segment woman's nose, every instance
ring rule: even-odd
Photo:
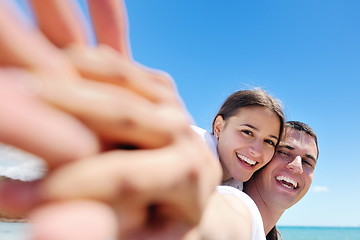
[[[262,141],[253,141],[249,149],[250,155],[254,157],[258,157],[261,156],[261,155],[263,151],[263,145]]]

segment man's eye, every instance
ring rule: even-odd
[[[279,150],[276,152],[281,155],[289,156],[290,155],[286,152]]]
[[[312,167],[312,163],[310,161],[302,159],[304,160],[302,162],[311,167]]]

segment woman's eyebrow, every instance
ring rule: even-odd
[[[274,139],[278,140],[278,137],[277,137],[273,135],[269,135],[270,138],[274,138]]]
[[[239,125],[242,126],[246,126],[253,129],[257,131],[258,131],[260,130],[256,127],[250,124],[245,124],[247,123]],[[274,138],[274,139],[278,140],[278,137],[273,135],[269,135],[270,138]]]
[[[258,131],[259,129],[256,127],[250,124],[244,123],[246,124],[240,124],[240,126],[246,126]]]

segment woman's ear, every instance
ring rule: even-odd
[[[225,125],[225,121],[221,115],[218,115],[215,119],[213,126],[213,129],[215,137],[218,139],[219,137],[220,132],[222,131]]]

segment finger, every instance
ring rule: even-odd
[[[170,91],[166,88],[169,86],[168,81],[158,81],[158,78],[143,74],[138,69],[134,75],[134,67],[129,63],[125,65],[124,61],[129,60],[128,48],[125,43],[127,38],[125,9],[123,2],[110,0],[102,1],[89,1],[89,5],[93,15],[93,20],[96,27],[100,41],[99,49],[93,49],[85,45],[83,29],[76,19],[79,17],[74,8],[74,3],[69,1],[51,0],[47,1],[45,5],[41,0],[32,0],[33,5],[41,28],[48,38],[58,46],[65,47],[69,57],[83,76],[90,79],[109,82],[126,87],[141,95],[154,101],[174,99],[178,95],[176,91]],[[112,41],[119,42],[118,47]],[[119,51],[124,53],[119,55]]]
[[[173,98],[166,99],[164,96],[164,101],[173,102],[183,109],[186,109],[185,105],[182,100],[179,94],[178,93],[177,88],[175,82],[171,76],[167,73],[159,70],[151,69],[144,67],[147,72],[154,81],[159,85],[163,86],[168,90],[172,97]]]
[[[81,239],[92,240],[105,240],[116,239],[118,230],[117,217],[110,207],[102,203],[89,200],[81,200],[79,201],[75,201],[61,202],[44,205],[32,212],[30,217],[31,221],[31,239],[38,240],[77,240]]]
[[[147,225],[144,230],[141,229],[134,232],[133,239],[147,239],[151,240],[162,239],[172,239],[170,238],[179,239],[183,239],[185,233],[189,231],[194,225],[185,220],[180,212],[174,211],[174,207],[167,204],[159,205],[151,206],[150,211],[149,217]]]
[[[187,115],[185,115],[183,110],[171,106],[152,103],[128,90],[97,82],[89,81],[85,81],[73,82],[64,84],[60,81],[54,81],[57,85],[53,83],[40,92],[41,96],[55,105],[75,115],[98,134],[101,138],[114,143],[125,144],[129,144],[143,148],[151,148],[163,146],[170,142],[175,132],[182,128],[187,127],[190,123]]]
[[[29,194],[26,194],[26,189],[22,190],[24,191],[19,191],[18,194],[17,198],[12,199],[5,202],[5,204],[1,203],[1,199],[0,200],[0,208],[1,218],[12,219],[23,219],[28,217],[27,215],[27,211],[26,211],[29,207],[27,206],[23,207],[23,203],[26,201],[21,201],[20,204],[20,209],[16,206],[17,202],[16,204],[17,199],[21,199],[21,198],[20,194],[24,193],[24,197],[31,196],[33,195]],[[11,191],[11,187],[16,186],[20,182],[21,184],[21,180],[13,180],[15,179],[1,177],[0,180],[0,187],[4,185],[6,183],[9,188],[10,189],[6,191]],[[30,205],[30,206],[36,203],[36,201],[33,201]],[[7,198],[3,194],[1,198],[5,198]]]
[[[44,180],[36,184],[22,183],[17,188],[5,185],[0,188],[2,196],[6,194],[7,198],[0,198],[0,205],[8,207],[14,202],[24,210],[44,201],[62,200],[82,198],[89,198],[107,202],[115,206],[135,206],[135,209],[142,209],[150,205],[158,206],[165,215],[170,215],[174,219],[178,219],[190,226],[194,226],[200,219],[202,210],[209,196],[214,190],[220,179],[220,168],[208,149],[202,149],[202,145],[198,145],[190,138],[184,139],[182,143],[159,149],[152,150],[114,151],[102,154],[66,165],[54,171]],[[27,196],[23,201],[24,191]]]
[[[61,48],[74,44],[86,45],[86,32],[83,21],[76,6],[73,1],[67,0],[51,0],[44,2],[40,0],[31,0],[36,18],[43,33],[57,46]],[[93,1],[89,0],[88,3],[97,39],[99,44],[105,44],[113,48],[117,51],[121,53],[123,57],[130,59],[130,51],[128,45],[126,11],[123,3],[119,1],[108,0],[100,1]]]
[[[171,141],[173,133],[189,124],[188,116],[184,114],[182,109],[178,109],[171,106],[154,104],[127,90],[107,84],[83,80],[84,81],[63,81],[57,76],[50,76],[46,73],[30,74],[24,71],[12,79],[19,83],[25,82],[24,85],[28,85],[33,88],[34,94],[44,99],[53,106],[52,111],[58,112],[68,118],[72,118],[58,109],[62,109],[81,120],[74,119],[79,123],[84,123],[94,131],[104,140],[117,144],[127,144],[139,147],[152,148],[162,146]],[[33,118],[40,118],[48,113],[32,115],[26,117]],[[26,102],[25,95],[20,100],[24,102],[23,106],[27,106],[34,101]],[[45,142],[50,149],[61,147],[54,144],[51,148],[51,142]],[[60,136],[64,135],[62,128],[56,128],[52,131],[58,131]],[[26,111],[18,111],[18,114],[25,114],[32,110],[29,106]],[[80,142],[70,147],[68,151],[73,150],[80,144]],[[37,105],[43,105],[47,106],[47,104],[37,99]],[[25,132],[35,131],[37,128],[30,128]],[[37,149],[48,149],[39,144]],[[31,133],[25,142],[30,142]],[[56,162],[61,160],[62,154],[60,154]],[[45,122],[44,125],[49,124],[49,128],[52,122]],[[76,129],[73,125],[67,129]],[[86,143],[79,150],[84,150]],[[159,125],[159,119],[164,122]],[[57,119],[60,121],[65,117]],[[89,140],[84,142],[90,144]],[[83,131],[88,131],[83,127]],[[76,141],[76,137],[71,140]],[[50,157],[46,155],[46,160]],[[69,157],[63,160],[67,161]]]
[[[177,92],[176,86],[175,82],[169,74],[163,71],[159,70],[152,69],[150,68],[144,67],[146,72],[147,71],[149,75],[151,75],[154,80],[155,81],[160,85],[166,86],[167,88],[172,90],[175,92]]]
[[[129,47],[128,34],[128,25],[125,4],[123,0],[105,0],[101,1],[97,0],[88,0],[89,7],[93,24],[98,42],[100,44],[106,45],[111,47],[117,51],[126,59],[131,60],[131,52]]]
[[[0,58],[0,65],[11,65],[23,67],[30,69],[45,69],[51,72],[52,71],[65,72],[70,70],[64,55],[52,47],[50,43],[36,30],[30,26],[26,25],[16,13],[14,8],[7,4],[7,1],[0,1]],[[57,70],[61,68],[61,71]]]
[[[69,0],[49,0],[45,1],[41,0],[31,0],[31,5],[39,26],[41,30],[47,37],[52,43],[61,48],[65,47],[69,44],[80,44],[85,45],[87,40],[86,39],[86,35],[85,26],[82,18],[79,13],[75,1]]]
[[[49,200],[85,197],[114,203],[118,201],[120,205],[131,201],[131,204],[138,205],[146,205],[150,203],[165,202],[171,205],[175,205],[173,209],[179,215],[193,224],[199,217],[200,206],[198,206],[198,199],[194,199],[196,196],[196,188],[197,184],[193,178],[187,179],[182,166],[176,165],[176,172],[171,170],[174,166],[174,161],[169,160],[169,154],[158,153],[154,155],[147,151],[142,152],[132,151],[132,154],[125,152],[118,154],[113,154],[104,155],[100,161],[81,161],[85,164],[77,164],[60,169],[45,182],[41,188],[45,198]],[[92,179],[97,179],[95,183],[88,182]],[[137,172],[138,176],[134,178],[134,172]],[[66,188],[65,186],[71,184],[71,187]],[[158,173],[153,172],[155,167]]]
[[[18,216],[27,217],[31,209],[35,209],[33,208],[42,201],[41,194],[39,191],[39,181],[27,182],[9,179],[6,180],[1,182],[0,187],[1,196],[7,196],[0,198],[0,208],[3,212],[4,209],[10,216]]]
[[[11,78],[15,75],[2,71],[0,77],[0,113],[1,117],[0,126],[0,141],[7,143],[34,154],[44,159],[51,165],[56,165],[65,162],[71,161],[75,159],[87,156],[99,151],[100,145],[96,135],[89,130],[81,121],[45,103],[35,96],[30,95],[38,88],[35,86],[23,86],[28,84],[26,78],[18,79]]]
[[[133,232],[136,232],[140,228],[145,225],[148,220],[148,217],[147,206],[135,204],[133,202],[129,202],[124,204],[119,204],[115,206],[114,205],[114,210],[116,213],[118,217],[119,235],[121,236],[120,239],[130,239],[130,238],[126,236]]]
[[[166,102],[173,103],[179,99],[178,94],[169,75],[161,74],[158,73],[133,62],[129,62],[112,49],[102,44],[99,48],[91,48],[76,46],[71,46],[64,51],[76,67],[83,77],[90,79],[114,84],[128,89],[154,102]]]
[[[118,151],[112,151],[84,161],[80,161],[60,169],[48,178],[41,189],[49,199],[62,199],[82,197],[88,197],[110,202],[123,203],[130,199],[132,204],[152,204],[168,203],[175,208],[171,210],[182,217],[189,223],[193,224],[198,221],[207,198],[213,191],[220,175],[215,170],[216,161],[212,157],[210,152],[198,145],[190,139],[184,139],[183,143],[160,149],[150,150]],[[138,177],[133,177],[135,172]],[[207,163],[207,169],[203,168]],[[92,183],[96,184],[96,189]]]
[[[37,201],[61,200],[81,198],[90,198],[108,202],[113,204],[118,202],[127,203],[131,198],[131,203],[138,206],[146,204],[162,198],[167,194],[172,194],[177,193],[171,198],[180,199],[179,203],[187,205],[191,203],[188,207],[193,211],[196,204],[190,202],[194,191],[190,191],[191,195],[188,195],[189,191],[183,192],[187,194],[182,196],[176,191],[167,191],[174,186],[173,179],[178,183],[179,175],[183,178],[184,171],[182,166],[176,166],[177,172],[171,171],[170,175],[167,171],[174,162],[170,160],[164,165],[164,160],[170,156],[162,151],[152,150],[152,152],[139,150],[137,151],[118,151],[104,154],[99,157],[67,165],[54,171],[45,181],[38,183],[27,183],[23,182],[16,185],[3,184],[1,187],[1,193],[7,195],[6,199],[0,198],[0,205],[7,207],[11,209],[15,202],[17,206],[22,206],[21,210],[24,211]],[[153,169],[155,167],[164,174],[154,174]],[[191,184],[185,183],[190,190],[194,187]],[[137,172],[139,177],[134,177],[134,171]],[[199,209],[191,214],[192,216],[196,215]],[[21,197],[28,195],[25,199]],[[186,199],[186,201],[180,201]]]
[[[178,239],[184,239],[184,235],[192,229],[192,226],[182,219],[182,215],[170,215],[168,216],[158,212],[154,212],[152,213],[148,213],[148,219],[143,224],[132,230],[126,231],[120,229],[121,236],[123,239],[134,240],[155,240]],[[149,212],[154,211],[152,210],[148,210]]]
[[[31,238],[37,240],[60,240],[85,239],[89,240],[108,239],[116,239],[118,228],[119,239],[144,239],[148,240],[169,239],[182,239],[182,236],[189,230],[189,226],[182,224],[175,220],[170,220],[162,226],[153,226],[157,223],[150,223],[143,220],[146,215],[146,210],[142,212],[141,208],[136,208],[132,209],[128,207],[119,210],[115,213],[110,207],[102,203],[88,200],[71,201],[59,202],[45,205],[33,211],[30,217],[31,221]],[[119,215],[125,219],[117,219],[116,215]]]

